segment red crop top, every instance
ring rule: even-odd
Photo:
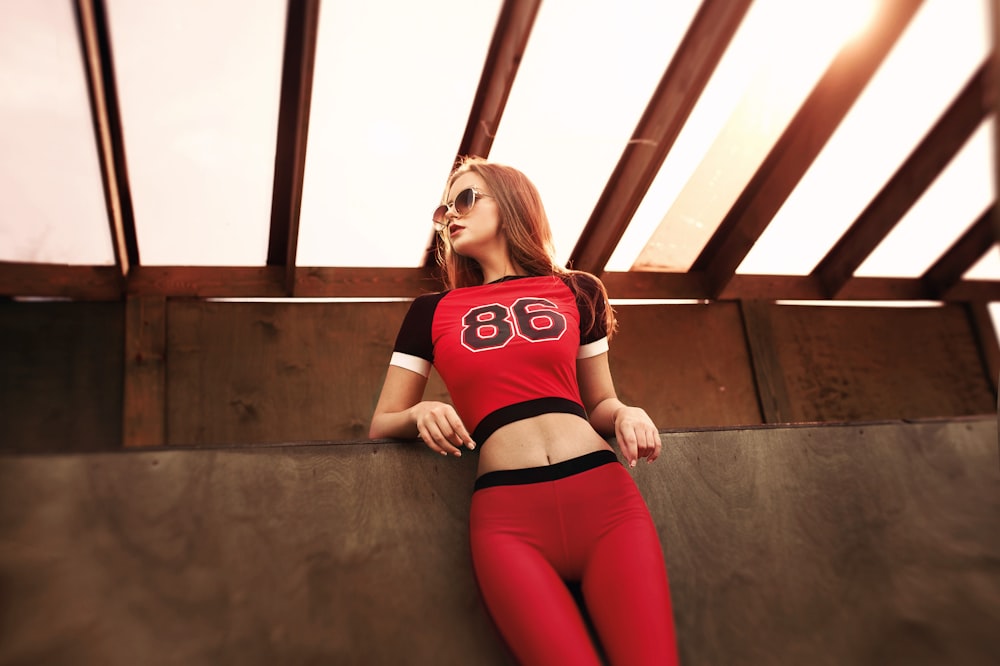
[[[587,418],[580,396],[575,361],[608,351],[605,318],[606,300],[600,297],[594,318],[586,305],[599,289],[597,278],[588,275],[508,277],[488,284],[423,295],[414,300],[401,326],[390,363],[428,377],[432,363],[443,379],[460,417],[472,431],[473,440],[482,445],[498,428],[515,421],[550,412],[572,413]]]

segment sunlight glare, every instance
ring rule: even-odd
[[[608,269],[621,270],[628,255],[635,256],[641,233],[648,239],[631,266],[634,270],[687,271],[812,89],[817,80],[859,24],[864,2],[828,3],[821,6],[785,0],[772,0],[753,5],[708,87],[712,90],[723,84],[746,87],[728,97],[737,101],[724,127],[706,121],[705,114],[719,109],[708,109],[703,102],[710,97],[708,89],[678,140],[677,146],[689,145],[691,132],[707,132],[713,141],[698,162],[694,154],[672,151],[651,188],[658,198],[645,197]],[[685,183],[682,189],[673,188],[676,198],[663,200],[663,180]],[[737,67],[744,70],[743,77],[729,74]],[[775,33],[773,25],[785,27]],[[687,181],[677,181],[689,174]]]

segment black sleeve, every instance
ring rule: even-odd
[[[580,333],[582,345],[588,344],[608,336],[607,325],[607,310],[609,306],[602,284],[598,278],[588,273],[578,273],[573,276],[573,285],[580,317]]]
[[[393,351],[421,358],[433,364],[433,352],[432,329],[434,313],[443,293],[420,295],[412,302],[398,332]]]

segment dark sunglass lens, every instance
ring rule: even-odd
[[[448,207],[445,205],[441,205],[434,211],[433,216],[433,222],[440,224],[444,224],[447,211]]]
[[[468,213],[474,205],[475,199],[475,193],[473,189],[469,188],[459,193],[455,200],[455,210],[460,215],[464,215]]]

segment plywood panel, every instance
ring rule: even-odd
[[[967,421],[772,428],[666,434],[667,466],[652,465],[639,480],[658,525],[670,571],[683,663],[700,664],[875,666],[920,664],[990,665],[1000,650],[1000,509],[1000,465],[995,418]]]
[[[504,664],[508,659],[480,605],[468,561],[466,520],[475,456],[444,460],[416,444],[361,443],[244,449],[152,450],[84,455],[34,456],[0,455],[0,632],[0,663],[105,665],[329,663],[346,664]],[[1000,648],[1000,469],[995,418],[936,422],[754,428],[665,433],[662,459],[632,471],[654,515],[665,549],[684,664],[826,665],[959,664],[992,666]]]
[[[396,333],[408,306],[407,302],[355,304],[351,303],[223,303],[184,301],[168,303],[167,442],[172,445],[239,444],[298,441],[366,439],[370,418],[384,378]],[[437,400],[447,396],[436,375],[427,394]]]
[[[923,308],[806,307],[772,304],[765,310],[771,332],[771,348],[784,375],[782,379],[788,393],[786,422],[846,421],[880,419],[942,417],[995,413],[995,397],[969,318],[961,305]]]
[[[704,305],[684,304],[660,305],[621,305],[616,307],[620,326],[618,335],[613,338],[609,357],[619,396],[626,402],[644,407],[661,429],[687,427],[758,424],[762,422],[739,309],[734,302]]]
[[[422,446],[344,445],[315,447],[130,452],[88,457],[0,458],[0,571],[1,663],[97,666],[332,664],[505,664],[507,656],[479,602],[468,560],[466,516],[475,460],[441,460]]]
[[[86,303],[46,302],[32,303],[0,302],[0,449],[24,451],[86,451],[118,448],[121,444],[123,387],[123,309],[121,303]]]

